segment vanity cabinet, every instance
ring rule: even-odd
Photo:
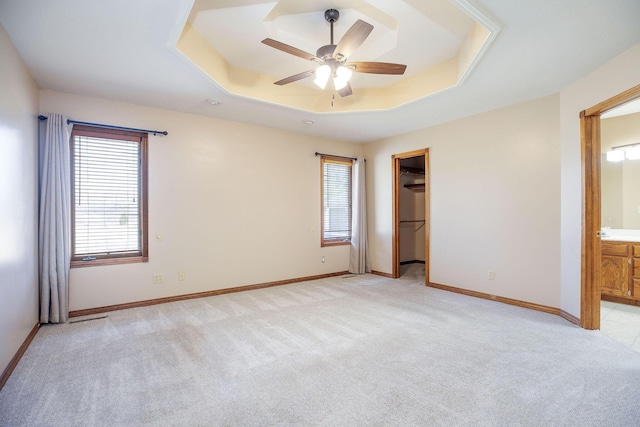
[[[601,245],[601,292],[602,296],[610,296],[617,297],[616,300],[624,299],[631,303],[635,301],[640,302],[640,243],[615,241],[603,241]]]

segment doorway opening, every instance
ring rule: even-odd
[[[600,329],[600,317],[602,269],[602,256],[601,229],[602,225],[601,208],[602,193],[601,184],[601,144],[600,120],[602,114],[629,102],[640,98],[640,85],[623,92],[580,113],[582,166],[583,174],[583,204],[581,278],[581,301],[580,326],[585,329]]]
[[[430,233],[429,152],[428,148],[394,155],[392,157],[393,197],[392,278],[398,278],[404,274],[416,274],[420,279],[424,273],[425,284],[429,283],[429,239]]]

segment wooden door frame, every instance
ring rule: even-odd
[[[582,231],[581,254],[581,285],[580,326],[585,329],[600,329],[600,321],[601,242],[600,238],[601,220],[601,151],[600,114],[640,97],[640,84],[590,108],[580,112],[582,183]]]
[[[392,242],[392,277],[396,278],[400,277],[399,241],[400,239],[399,225],[400,195],[400,160],[413,157],[424,156],[425,160],[425,223],[424,227],[425,233],[425,274],[426,284],[430,283],[430,185],[429,148],[417,150],[392,155],[392,176],[393,182],[392,186],[393,192],[393,210],[392,219],[393,223]]]

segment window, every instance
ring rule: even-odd
[[[351,196],[352,180],[352,161],[325,156],[321,156],[321,161],[322,183],[321,203],[322,209],[321,213],[322,235],[322,246],[350,244],[351,236],[351,223],[352,211],[351,206],[352,200]]]
[[[80,125],[75,125],[72,132],[71,143],[72,231],[72,267],[140,262],[148,262],[147,241],[147,133],[117,130]]]

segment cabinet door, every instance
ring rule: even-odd
[[[628,296],[629,284],[629,265],[627,257],[602,255],[602,269],[601,292],[606,294],[618,296]]]

